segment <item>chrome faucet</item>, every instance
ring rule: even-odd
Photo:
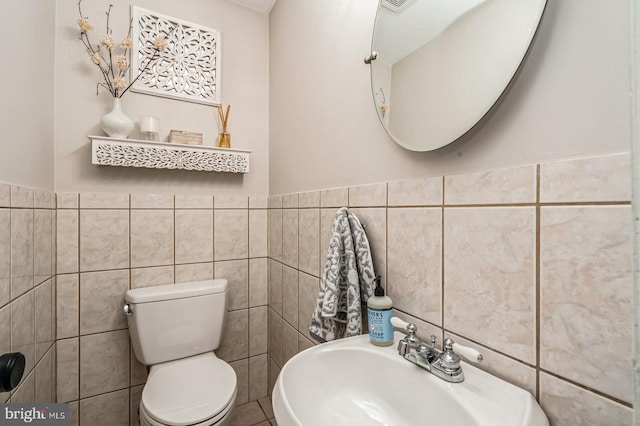
[[[428,371],[447,382],[458,383],[464,381],[464,376],[460,362],[461,358],[454,350],[456,350],[468,359],[475,362],[481,362],[483,359],[482,355],[474,349],[454,343],[450,338],[445,339],[442,350],[436,349],[436,336],[431,335],[431,344],[427,345],[420,338],[416,336],[417,328],[414,323],[408,323],[396,317],[392,317],[391,322],[393,326],[401,329],[409,333],[398,342],[398,352],[400,356],[409,361]]]

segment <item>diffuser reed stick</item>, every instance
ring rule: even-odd
[[[218,146],[222,148],[231,148],[230,139],[230,135],[227,131],[227,127],[230,113],[230,105],[228,105],[226,109],[226,113],[224,113],[221,105],[218,105],[217,108],[222,127],[222,130],[218,138]]]

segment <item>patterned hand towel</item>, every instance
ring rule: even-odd
[[[362,329],[361,304],[367,301],[369,297],[373,295],[375,273],[369,243],[362,225],[356,216],[343,207],[338,211],[334,220],[329,248],[315,309],[311,318],[310,333],[315,339],[322,342],[361,334]]]

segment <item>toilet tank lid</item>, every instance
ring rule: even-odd
[[[155,302],[174,299],[186,298],[225,292],[227,288],[227,279],[215,279],[209,280],[172,284],[157,286],[140,288],[128,290],[125,295],[126,302],[131,303],[142,303]]]

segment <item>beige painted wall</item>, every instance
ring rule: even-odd
[[[507,93],[482,124],[454,143],[434,152],[416,153],[402,149],[388,137],[379,123],[373,104],[369,80],[369,68],[361,61],[370,49],[370,42],[377,4],[376,0],[346,1],[279,0],[270,16],[270,193],[274,194],[375,182],[404,178],[458,173],[553,160],[625,151],[629,151],[629,4],[623,0],[604,3],[596,0],[576,2],[549,0],[539,33],[522,70]]]
[[[0,42],[3,58],[3,65],[0,69],[0,79],[3,83],[2,99],[0,103],[0,127],[3,133],[3,142],[0,148],[0,182],[11,183],[41,189],[53,190],[53,148],[54,46],[54,1],[25,0],[21,1],[3,2],[3,14],[6,18],[0,28]]]
[[[222,35],[222,100],[224,104],[232,104],[229,128],[233,147],[251,150],[251,172],[244,175],[237,174],[105,167],[92,166],[90,144],[87,135],[100,135],[99,120],[111,107],[111,98],[106,90],[96,97],[96,84],[100,78],[97,68],[89,62],[78,36],[76,21],[78,17],[77,1],[56,1],[56,74],[55,143],[56,191],[156,193],[224,193],[266,195],[268,190],[268,59],[269,30],[267,15],[222,0],[202,1],[140,0],[135,5],[184,20],[220,30]],[[204,132],[204,145],[214,146],[218,131],[215,108],[209,106],[129,92],[122,99],[123,111],[136,122],[141,115],[154,115],[160,118],[161,140],[166,140],[170,129]],[[118,41],[127,33],[130,1],[120,0],[83,0],[83,12],[94,24],[93,40],[98,41],[105,28],[105,7],[110,3],[114,4],[111,20],[114,38]],[[135,129],[131,137],[137,137]]]

